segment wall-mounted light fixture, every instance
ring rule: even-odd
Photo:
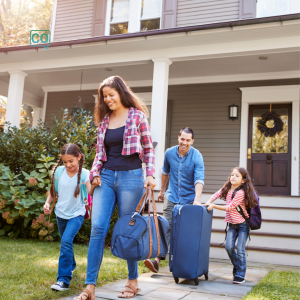
[[[234,120],[238,118],[238,106],[233,104],[234,105],[229,106],[229,119]]]

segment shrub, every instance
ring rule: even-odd
[[[58,238],[59,236],[55,215],[53,213],[49,222],[43,214],[43,208],[46,198],[46,192],[49,191],[51,185],[50,178],[53,166],[62,146],[67,143],[73,143],[77,145],[85,155],[85,163],[84,167],[90,170],[96,153],[96,141],[97,129],[93,121],[93,117],[91,113],[81,108],[76,107],[69,112],[67,109],[63,110],[63,116],[61,122],[54,116],[53,121],[54,126],[51,129],[47,124],[40,122],[37,128],[27,128],[25,124],[21,125],[20,129],[8,126],[8,131],[0,134],[0,186],[0,235],[6,235],[11,237],[36,238],[47,241],[52,241]],[[85,220],[75,240],[81,243],[88,243],[90,236],[91,228],[91,224],[90,220]],[[110,227],[107,235],[106,244],[110,242],[111,237],[114,225],[118,218],[117,208],[113,214]]]

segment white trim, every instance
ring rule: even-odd
[[[292,125],[291,168],[291,196],[299,196],[299,124],[299,117],[300,85],[287,85],[285,86],[272,86],[241,88],[242,94],[241,107],[242,105],[241,118],[240,147],[240,156],[239,165],[243,167],[247,167],[248,128],[248,123],[249,105],[252,104],[286,103],[292,103]]]
[[[50,42],[52,43],[54,40],[54,36],[55,24],[56,20],[57,4],[57,0],[54,0],[53,10],[52,21],[51,27],[50,30]]]
[[[43,108],[42,117],[42,121],[45,122],[46,111],[47,105],[48,92],[46,91],[44,94]]]
[[[283,72],[256,73],[248,74],[243,74],[215,76],[188,77],[178,78],[169,78],[169,85],[177,85],[205,83],[226,82],[249,81],[262,80],[299,78],[300,74],[299,71],[287,71]],[[71,91],[78,90],[80,87],[80,84],[70,85],[46,86],[42,86],[43,91],[53,92],[62,91]],[[128,81],[127,84],[131,87],[143,87],[152,86],[153,80],[142,80],[140,81]],[[91,83],[82,85],[82,90],[97,90],[99,87],[99,83]]]
[[[110,26],[111,12],[112,0],[107,0],[106,14],[105,25],[105,35],[108,36],[110,35]]]

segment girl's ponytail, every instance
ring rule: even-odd
[[[52,185],[51,183],[50,193],[53,198],[55,197],[55,182],[54,184],[55,179],[54,178],[56,169],[59,167],[62,161],[61,155],[59,159],[57,162],[57,163],[53,169],[53,171],[51,179]]]
[[[80,187],[81,181],[80,183],[82,169],[84,162],[84,156],[81,152],[81,158],[79,162],[78,176],[77,180],[77,184],[74,194],[74,196],[76,199],[79,194],[80,192]]]

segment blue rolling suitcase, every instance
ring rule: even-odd
[[[208,280],[209,256],[212,222],[213,211],[208,212],[205,206],[187,205],[176,205],[172,214],[172,221],[170,245],[170,250],[169,265],[175,281],[177,283],[179,282],[179,278],[189,279],[193,279],[197,286],[199,283],[198,277],[204,275],[206,280]]]

